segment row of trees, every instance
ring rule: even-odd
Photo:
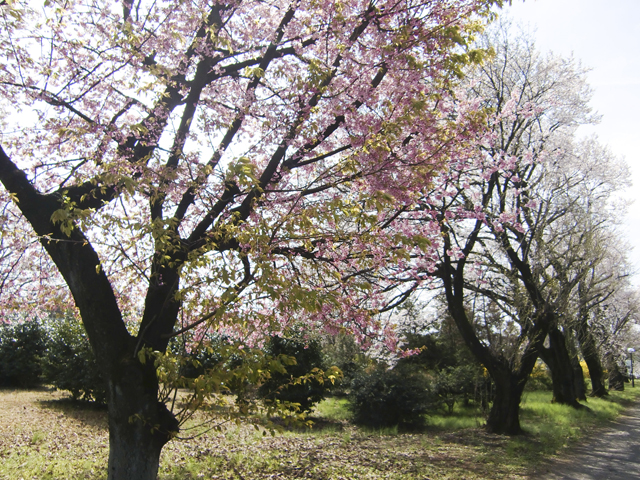
[[[231,381],[265,381],[264,363],[248,352],[268,337],[296,329],[352,334],[365,348],[380,343],[396,351],[399,337],[382,316],[418,293],[443,288],[447,308],[470,350],[488,370],[497,388],[487,427],[494,432],[517,433],[519,396],[539,354],[553,370],[556,400],[574,403],[575,393],[567,390],[569,337],[576,338],[592,364],[600,341],[612,343],[632,313],[618,299],[629,297],[622,278],[606,266],[621,265],[610,246],[612,190],[624,182],[624,173],[595,141],[576,141],[575,126],[590,121],[584,73],[570,61],[537,55],[530,44],[501,33],[473,43],[498,0],[406,1],[134,2],[124,1],[119,9],[93,2],[49,2],[37,11],[26,2],[4,2],[0,52],[11,61],[0,74],[2,137],[0,156],[2,257],[0,301],[6,318],[28,306],[41,311],[77,309],[106,383],[110,436],[109,479],[154,479],[162,447],[181,426],[164,386],[190,386],[199,400],[215,397]],[[228,360],[199,383],[181,378],[180,357],[169,345],[188,333],[187,353],[204,347],[212,334],[233,339],[224,349]]]
[[[496,386],[496,396],[486,425],[491,432],[515,434],[521,431],[518,415],[520,400],[526,381],[540,356],[552,372],[554,401],[582,408],[578,401],[586,398],[578,354],[586,360],[595,396],[606,395],[602,355],[609,369],[611,386],[620,385],[619,358],[621,333],[637,312],[637,298],[628,283],[629,269],[625,260],[625,246],[616,231],[624,207],[616,192],[628,185],[627,167],[593,138],[577,139],[576,127],[596,120],[588,108],[589,93],[583,69],[571,59],[540,55],[526,36],[515,36],[505,23],[483,37],[483,46],[495,48],[495,57],[469,74],[467,92],[489,109],[490,136],[479,146],[473,169],[466,163],[451,162],[448,179],[440,188],[452,191],[439,202],[432,191],[424,197],[424,211],[438,219],[443,239],[436,276],[442,280],[447,307],[470,350],[488,370]]]
[[[75,400],[92,401],[102,405],[106,400],[105,383],[97,364],[84,330],[78,321],[71,316],[62,318],[49,318],[45,320],[34,319],[19,323],[0,325],[0,387],[29,388],[44,384],[53,386],[59,389],[69,391]]]

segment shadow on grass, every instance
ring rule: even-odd
[[[93,402],[81,401],[69,397],[65,398],[46,400],[37,400],[38,407],[48,410],[57,412],[67,417],[72,418],[85,425],[104,429],[108,429],[108,417],[107,406],[102,404],[97,404]]]

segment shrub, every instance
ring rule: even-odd
[[[324,365],[338,367],[342,373],[342,377],[331,391],[332,395],[337,396],[347,395],[352,382],[359,375],[363,373],[366,367],[372,364],[372,361],[363,353],[362,349],[356,342],[353,336],[342,333],[334,335],[327,335],[322,338],[322,352]]]
[[[484,369],[461,340],[457,331],[449,328],[445,328],[436,334],[426,334],[404,333],[405,348],[418,349],[422,350],[417,355],[409,356],[399,360],[398,365],[410,365],[414,368],[422,370],[428,377],[433,379],[434,407],[446,407],[448,413],[452,413],[456,403],[461,401],[466,404],[473,399],[483,405],[488,399],[485,394],[489,378],[484,375]],[[444,327],[451,326],[445,321]]]
[[[538,361],[535,366],[527,381],[525,388],[526,391],[536,391],[541,390],[548,391],[552,391],[552,381],[551,376],[546,366],[542,361]]]
[[[46,351],[43,361],[43,371],[45,380],[59,389],[70,391],[74,399],[106,403],[106,384],[101,374],[86,333],[81,323],[73,317],[68,316],[49,320],[49,337]]]
[[[306,340],[295,338],[284,338],[275,336],[270,339],[265,348],[265,353],[273,359],[271,366],[271,377],[261,385],[258,391],[259,396],[268,400],[278,400],[284,402],[299,403],[301,412],[310,411],[314,405],[324,398],[330,385],[313,378],[314,369],[323,369],[322,353],[320,345],[316,340]],[[295,364],[285,365],[280,360],[282,356],[295,358]],[[295,381],[305,376],[311,376],[301,381]]]
[[[41,361],[45,350],[45,331],[42,325],[36,320],[32,320],[10,325],[0,324],[0,385],[11,387],[31,387],[39,384],[42,371]]]
[[[229,341],[226,336],[210,336],[201,342],[194,342],[191,336],[184,335],[179,338],[173,338],[170,342],[168,348],[171,354],[175,355],[183,359],[180,375],[189,379],[193,379],[216,367],[225,360],[221,352],[221,346]]]
[[[473,365],[460,365],[453,367],[447,367],[437,372],[435,384],[435,393],[440,402],[446,405],[448,413],[452,414],[456,402],[464,401],[474,397],[478,376],[478,368]]]
[[[413,368],[407,365],[398,365],[395,369],[388,370],[382,366],[378,366],[373,369],[358,376],[352,383],[350,395],[350,408],[352,412],[354,422],[360,425],[376,428],[391,427],[396,425],[404,429],[410,429],[422,427],[425,422],[425,415],[432,406],[434,401],[429,379],[419,368]]]

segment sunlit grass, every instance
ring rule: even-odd
[[[348,408],[349,402],[346,398],[341,398],[331,397],[323,400],[316,405],[313,415],[325,419],[333,421],[348,421],[351,417],[351,413]]]
[[[588,399],[589,410],[578,410],[551,403],[551,392],[529,392],[523,399],[521,421],[526,435],[513,437],[486,434],[481,427],[485,420],[481,411],[457,404],[451,415],[438,413],[427,416],[427,428],[423,431],[403,433],[394,428],[375,430],[357,428],[349,423],[350,414],[347,399],[331,398],[321,402],[311,416],[316,423],[312,429],[290,431],[272,436],[245,424],[232,426],[220,432],[212,432],[189,441],[172,441],[163,449],[159,480],[184,480],[204,478],[220,478],[254,480],[261,478],[322,478],[327,480],[345,478],[412,480],[421,478],[488,480],[523,478],[537,465],[588,435],[620,414],[640,393],[639,387],[621,392],[612,392],[607,399]],[[21,417],[28,413],[29,424],[5,426],[4,433],[12,435],[11,440],[0,441],[0,478],[5,480],[75,478],[94,480],[105,478],[107,453],[105,412],[74,409],[64,403],[36,403],[26,396],[21,400],[27,407],[26,411],[15,397],[5,399],[15,403],[14,414]]]
[[[606,398],[589,398],[587,402],[582,403],[589,408],[579,410],[563,405],[551,403],[551,392],[529,392],[524,395],[521,407],[521,425],[530,438],[539,439],[538,448],[545,453],[554,452],[580,439],[596,428],[604,425],[618,416],[632,402],[640,396],[640,389],[633,389],[629,388],[623,392],[611,392]]]

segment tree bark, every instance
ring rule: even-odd
[[[585,407],[578,402],[579,394],[576,390],[576,381],[574,369],[567,349],[564,335],[559,328],[556,326],[549,330],[548,336],[549,340],[549,347],[540,349],[540,356],[547,365],[551,373],[552,378],[553,398],[554,403],[566,404],[578,409]]]
[[[591,391],[590,396],[597,397],[605,397],[608,393],[605,384],[605,375],[603,366],[598,353],[595,340],[590,330],[586,324],[586,319],[579,324],[577,331],[578,339],[582,355],[587,365],[591,382]]]
[[[617,363],[613,357],[609,356],[606,360],[607,362],[609,389],[616,391],[624,391],[624,384],[627,378],[624,374],[620,369]]]
[[[178,430],[178,423],[174,416],[168,411],[165,405],[157,400],[158,385],[152,364],[142,365],[136,357],[123,365],[122,374],[109,380],[108,387],[109,423],[109,442],[110,446],[108,466],[108,480],[156,480],[158,471],[160,453],[163,447]]]
[[[495,385],[495,396],[493,402],[487,421],[486,428],[488,432],[499,434],[516,435],[522,433],[519,417],[521,399],[527,378],[522,378],[521,375],[515,374],[509,371],[505,371],[500,375],[493,377]]]

